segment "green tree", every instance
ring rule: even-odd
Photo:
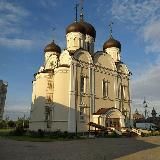
[[[9,119],[8,123],[7,123],[9,128],[15,128],[16,127],[16,123],[14,121],[10,120]]]
[[[0,129],[4,129],[7,128],[7,122],[5,120],[1,120],[0,123]]]

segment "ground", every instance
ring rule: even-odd
[[[47,142],[34,142],[18,141],[6,139],[0,139],[0,159],[3,160],[160,160],[160,136],[155,137],[127,138],[101,138],[82,140],[61,141]]]

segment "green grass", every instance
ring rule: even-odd
[[[15,129],[0,129],[0,137],[9,135],[10,132],[14,130]]]
[[[69,138],[55,137],[46,136],[38,137],[40,136],[35,137],[37,136],[27,135],[28,134],[20,135],[20,136],[9,134],[13,131],[15,130],[13,129],[0,129],[0,139],[10,139],[18,141],[23,141],[38,142],[46,142],[61,141],[66,141],[80,139],[85,139],[80,137]]]

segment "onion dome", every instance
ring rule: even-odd
[[[121,43],[117,40],[115,40],[112,36],[104,43],[103,47],[103,51],[104,50],[108,48],[115,47],[120,49],[121,51]]]
[[[54,52],[61,53],[61,48],[57,45],[53,42],[55,41],[53,41],[45,47],[44,52]]]
[[[95,29],[91,24],[84,21],[80,21],[80,23],[84,26],[85,30],[85,34],[92,36],[95,40],[96,37],[96,30]]]
[[[72,32],[79,32],[83,34],[85,34],[85,28],[82,24],[78,22],[75,22],[71,24],[66,28],[66,34]]]

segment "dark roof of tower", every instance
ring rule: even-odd
[[[107,49],[108,48],[115,47],[120,49],[121,51],[121,44],[118,40],[114,39],[111,35],[110,38],[105,42],[103,46],[103,50]]]
[[[80,23],[84,26],[85,30],[85,34],[92,36],[95,40],[96,37],[96,31],[94,27],[89,23],[84,21],[80,21]]]
[[[45,47],[44,52],[54,52],[61,53],[61,49],[57,44],[56,45],[54,41],[53,41]]]
[[[157,114],[156,110],[155,110],[153,106],[152,113],[153,114]]]
[[[83,34],[87,33],[85,31],[85,27],[79,22],[75,22],[71,24],[66,28],[66,34],[72,32],[79,32]]]

